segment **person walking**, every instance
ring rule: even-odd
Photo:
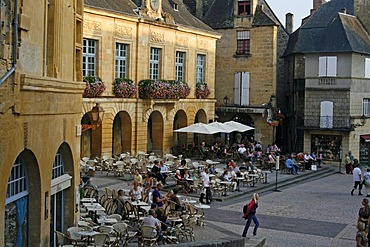
[[[243,218],[247,221],[242,234],[242,237],[246,237],[247,235],[247,233],[253,219],[254,224],[255,224],[253,232],[253,236],[256,236],[257,234],[257,230],[259,226],[259,221],[256,215],[256,210],[258,206],[258,202],[259,196],[257,193],[254,193],[250,202],[247,207],[247,209],[245,213],[242,218]]]
[[[354,186],[351,192],[352,197],[354,193],[354,192],[357,188],[357,186],[359,187],[359,191],[358,195],[364,195],[361,193],[362,187],[362,182],[361,169],[361,165],[359,164],[357,159],[354,159],[354,163],[353,176]]]
[[[369,227],[370,209],[369,200],[366,198],[365,197],[362,201],[362,206],[359,210],[358,215],[358,222],[360,222],[364,223],[365,227],[365,229],[368,229]],[[368,243],[370,243],[370,235],[368,235]]]
[[[370,168],[367,168],[367,170],[364,175],[363,178],[363,184],[365,187],[367,194],[366,192],[366,197],[370,197]]]

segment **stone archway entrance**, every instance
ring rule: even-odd
[[[188,123],[187,117],[185,111],[181,110],[179,110],[176,114],[174,118],[173,126],[173,130],[174,130],[188,126],[187,125],[187,121]],[[187,144],[187,133],[175,133],[174,131],[173,136],[173,146],[186,146]]]
[[[112,149],[112,153],[116,155],[119,155],[124,152],[131,152],[132,130],[132,123],[130,115],[126,112],[124,111],[120,111],[116,116],[113,123],[113,132]]]
[[[203,123],[207,124],[207,116],[204,110],[203,109],[199,109],[197,113],[194,120],[194,123]],[[200,134],[193,134],[194,142],[197,145],[199,145],[201,141],[204,141],[205,137],[204,135],[200,136]]]
[[[102,141],[101,143],[102,137],[102,124],[95,129],[96,130],[89,129],[81,133],[81,142],[80,149],[81,157],[94,157],[96,156],[101,157]],[[88,113],[86,113],[83,117],[81,121],[81,124],[91,124],[91,121]]]
[[[156,154],[162,155],[163,153],[163,140],[164,122],[162,114],[158,111],[153,111],[150,116],[148,121],[147,130],[148,135],[147,139],[148,141],[147,148],[148,152],[153,152]]]

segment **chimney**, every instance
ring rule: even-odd
[[[325,4],[325,0],[313,0],[313,11],[316,11],[324,2]]]
[[[286,31],[289,33],[287,34],[291,34],[293,31],[293,27],[294,15],[291,13],[287,13],[285,16],[285,21],[286,21],[285,25]]]
[[[368,0],[354,0],[354,14],[360,21],[368,32],[370,32],[370,4]]]
[[[347,9],[346,8],[342,8],[340,12],[346,14],[347,14]]]
[[[196,16],[198,19],[202,19],[203,15],[203,0],[196,0]]]

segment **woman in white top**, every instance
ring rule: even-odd
[[[134,182],[134,186],[133,189],[130,190],[129,194],[131,198],[132,201],[142,201],[142,199],[144,195],[144,193],[142,187],[141,188],[137,182]]]

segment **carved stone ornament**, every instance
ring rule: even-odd
[[[151,33],[150,40],[151,42],[158,43],[164,43],[164,35],[163,33],[159,33],[152,31]]]
[[[184,37],[176,37],[176,44],[177,46],[188,47],[188,38]]]
[[[115,35],[119,37],[128,38],[132,39],[132,29],[131,27],[127,27],[118,25],[116,25],[115,30]]]
[[[85,29],[88,29],[90,31],[96,31],[101,32],[101,22],[86,20],[84,20],[83,24]]]

